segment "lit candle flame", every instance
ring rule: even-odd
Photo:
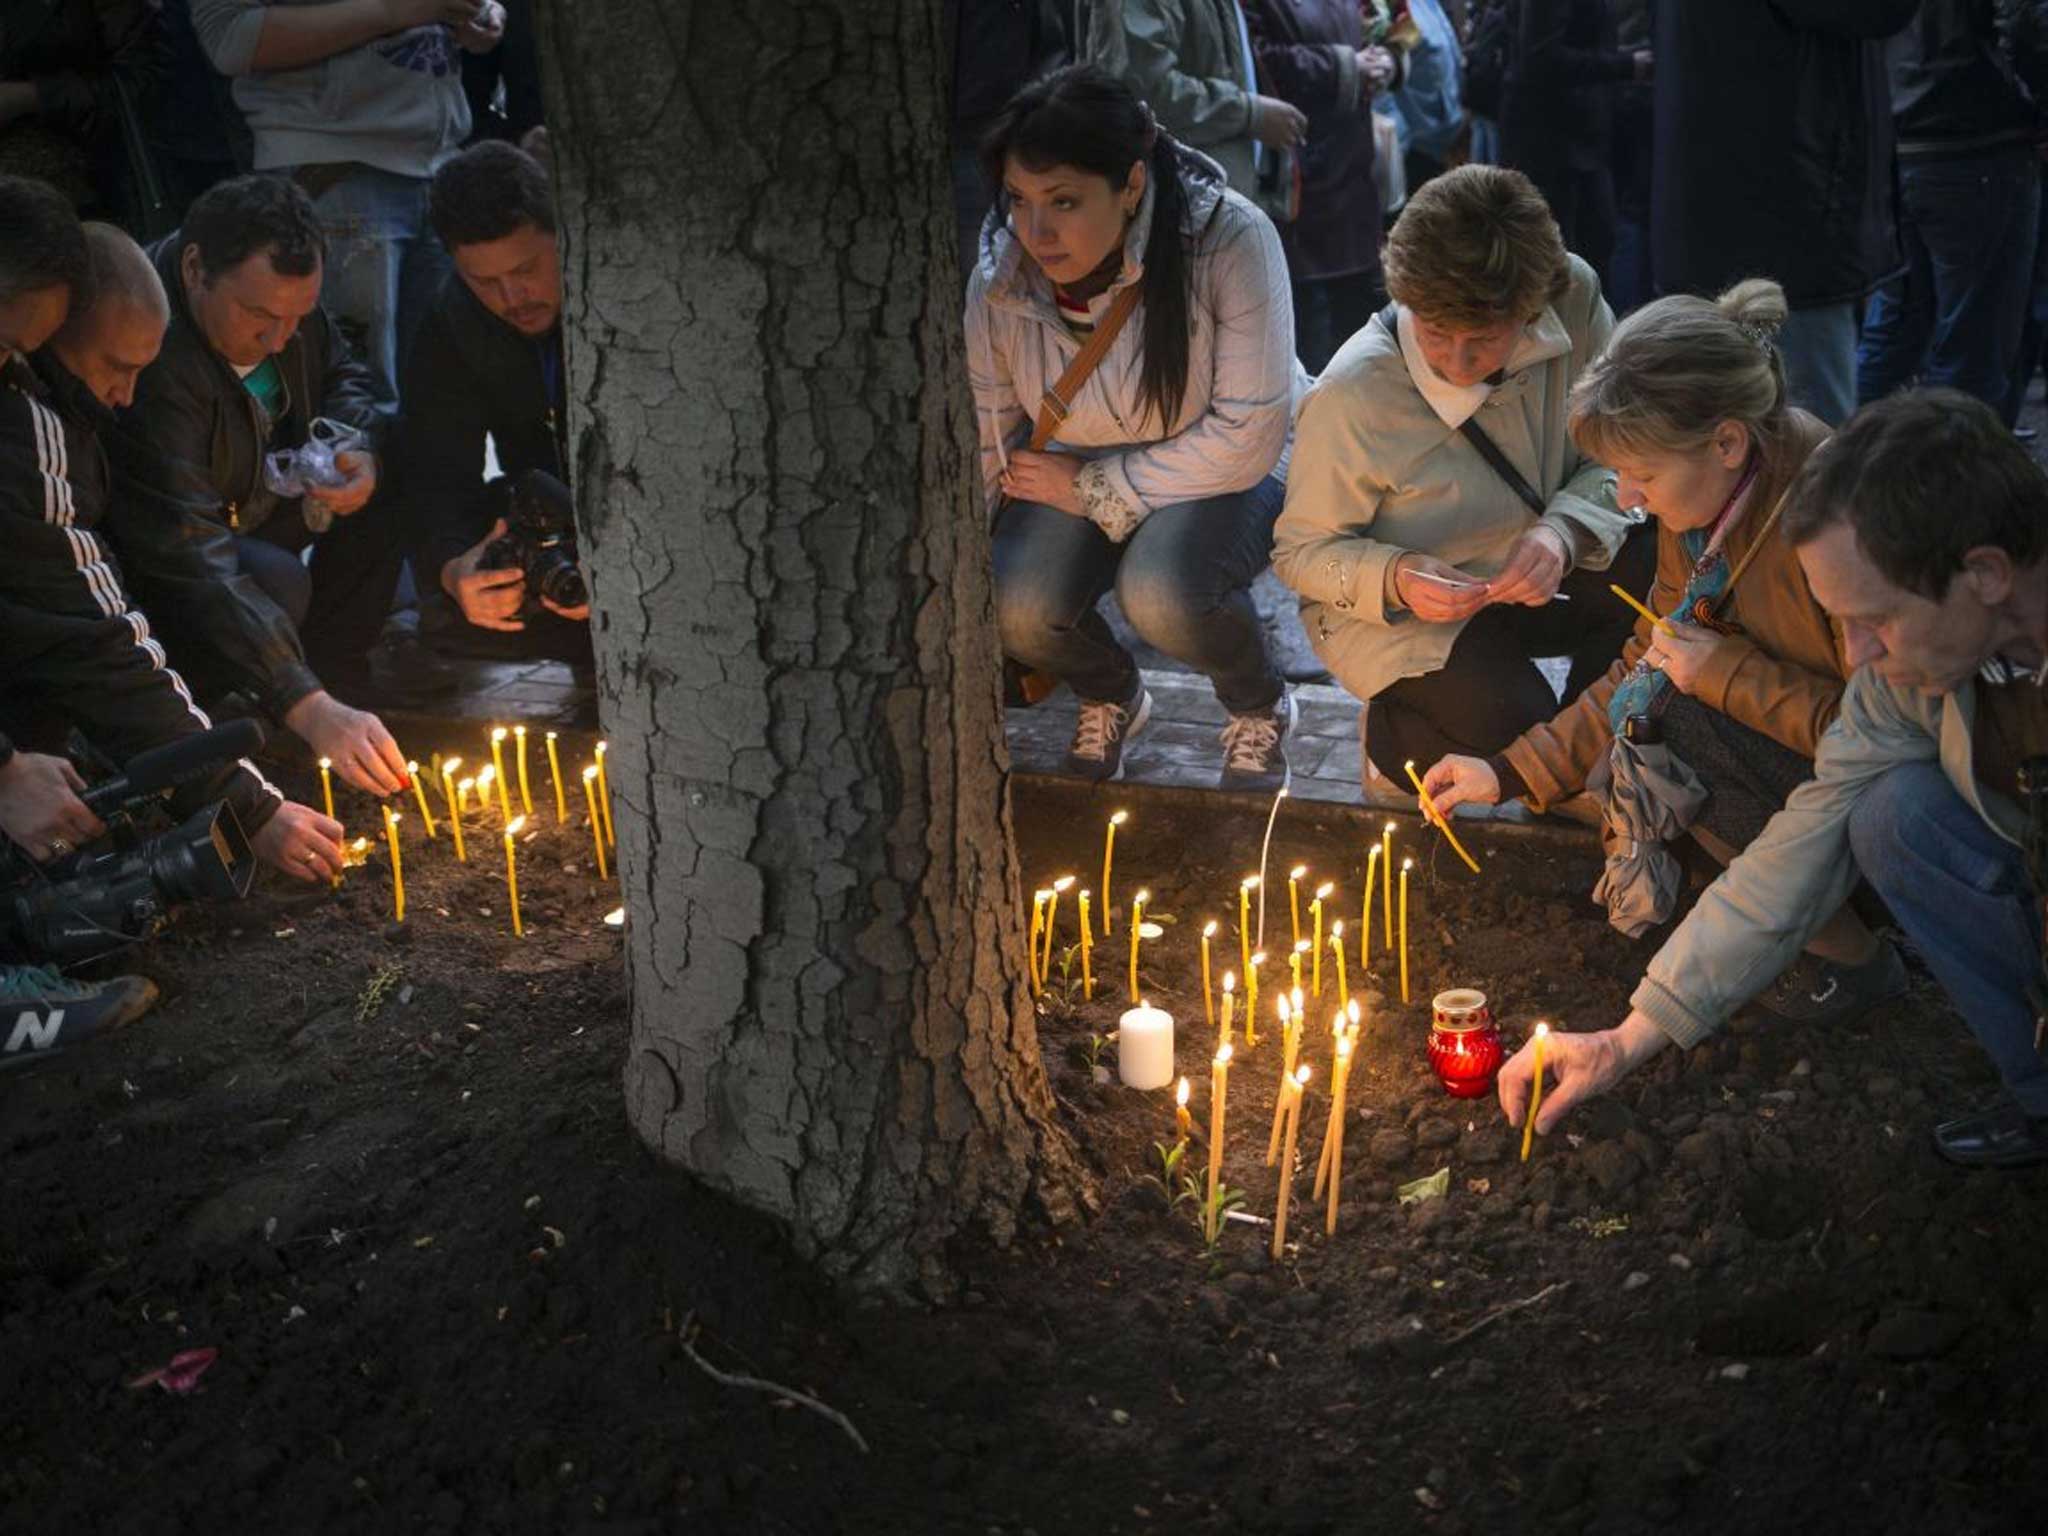
[[[1128,820],[1128,810],[1118,810],[1110,816],[1109,823],[1113,826],[1121,826]]]
[[[1189,1101],[1190,1095],[1190,1088],[1189,1079],[1184,1076],[1179,1079],[1176,1091],[1176,1106],[1185,1107]]]
[[[1076,877],[1069,875],[1058,879],[1054,883],[1052,889],[1055,893],[1063,893],[1074,885]]]
[[[523,814],[514,818],[504,829],[506,836],[511,837],[520,833],[523,829],[527,818]]]
[[[1251,875],[1244,878],[1241,882],[1241,889],[1250,890],[1258,887],[1260,883],[1260,877],[1256,875]]]
[[[1359,1022],[1361,1016],[1359,1002],[1354,997],[1346,1005],[1345,1011],[1351,1023],[1355,1025]]]
[[[1297,1067],[1295,1075],[1297,1086],[1304,1086],[1311,1076],[1311,1069],[1308,1064],[1304,1063]]]
[[[442,772],[447,775],[452,775],[461,767],[463,760],[459,755],[445,759],[442,765]]]
[[[1307,865],[1298,865],[1289,871],[1289,880],[1298,881],[1308,873]]]
[[[1205,925],[1202,931],[1202,937],[1207,938],[1213,937],[1217,930],[1218,925],[1214,920],[1210,920]]]
[[[1225,971],[1222,980],[1222,989],[1227,993],[1234,992],[1236,984],[1235,972]]]
[[[1550,1032],[1549,1027],[1547,1023],[1537,1023],[1534,1033],[1536,1037],[1541,1038],[1547,1037]]]
[[[1233,1055],[1233,1046],[1224,1043],[1218,1050],[1214,1059],[1214,1065],[1218,1067],[1227,1066]]]
[[[1316,900],[1320,901],[1326,899],[1335,890],[1334,882],[1326,882],[1316,888],[1314,895]]]

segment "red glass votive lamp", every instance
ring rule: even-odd
[[[1491,1092],[1504,1055],[1501,1039],[1484,993],[1473,989],[1449,989],[1434,998],[1428,1052],[1432,1066],[1449,1094],[1461,1098],[1478,1098]]]

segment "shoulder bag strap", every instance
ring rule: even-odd
[[[1103,359],[1139,301],[1139,284],[1133,283],[1121,291],[1079,352],[1041,400],[1029,446],[1033,452],[1042,451],[1057,433],[1080,390]]]
[[[1540,518],[1547,510],[1547,504],[1502,450],[1479,424],[1475,416],[1466,420],[1457,430],[1480,455],[1494,472],[1536,517]],[[1379,320],[1399,344],[1398,305],[1390,303],[1378,315]]]

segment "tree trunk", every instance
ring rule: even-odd
[[[551,0],[540,11],[562,232],[575,478],[595,596],[596,644],[626,901],[633,1036],[624,1084],[631,1121],[652,1148],[706,1182],[784,1220],[805,1253],[862,1287],[942,1292],[946,1243],[971,1225],[1005,1243],[1028,1199],[1063,1220],[1087,1190],[1053,1112],[1024,971],[1020,887],[1010,823],[988,552],[962,359],[936,0]]]

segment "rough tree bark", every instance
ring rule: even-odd
[[[1064,1220],[1088,1189],[1054,1114],[1023,970],[1019,878],[1010,826],[986,532],[975,482],[947,178],[938,0],[551,0],[539,12],[563,235],[574,470],[595,594],[597,651],[627,908],[633,1035],[624,1088],[633,1125],[652,1148],[708,1183],[784,1220],[805,1252],[859,1286],[943,1292],[947,1241],[972,1226],[1007,1242],[1027,1201]]]

